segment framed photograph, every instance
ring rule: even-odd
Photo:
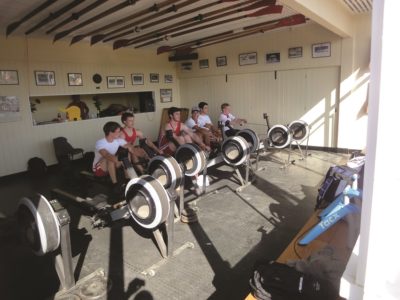
[[[172,89],[160,89],[160,97],[161,103],[173,102],[172,101]]]
[[[10,122],[17,121],[21,120],[21,114],[20,109],[19,98],[16,96],[0,96],[0,122]]]
[[[184,71],[191,71],[192,69],[192,62],[184,62],[182,63],[181,64],[181,70]]]
[[[280,53],[267,53],[266,56],[266,62],[269,63],[279,63],[280,61]]]
[[[68,85],[71,86],[81,86],[83,85],[82,74],[83,73],[68,73]]]
[[[54,86],[56,85],[55,78],[55,72],[53,71],[34,71],[36,81],[36,85],[39,86]]]
[[[107,87],[110,88],[124,88],[125,86],[125,80],[124,76],[107,76]]]
[[[157,73],[150,73],[150,82],[153,83],[158,83],[159,81],[159,74]]]
[[[221,57],[216,57],[216,65],[217,67],[226,66],[227,64],[227,57],[225,56],[219,56]]]
[[[199,62],[199,68],[202,69],[209,68],[209,63],[208,59],[200,59]]]
[[[133,73],[132,75],[131,73],[132,85],[143,85],[144,83],[144,74],[140,73]]]
[[[331,43],[329,42],[324,42],[326,43],[313,44],[312,47],[312,56],[313,58],[326,57],[330,57],[331,55]]]
[[[248,65],[257,64],[257,52],[253,52],[249,53],[245,53],[239,54],[239,65],[241,66]]]
[[[303,48],[301,47],[293,47],[288,49],[288,58],[299,58],[303,56]]]
[[[19,83],[18,72],[15,70],[0,70],[0,85],[18,85]]]
[[[165,74],[164,77],[164,82],[167,83],[173,83],[173,75],[167,74]]]

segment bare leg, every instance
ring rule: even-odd
[[[139,175],[143,174],[144,172],[144,168],[139,164],[139,160],[138,155],[137,157],[135,150],[134,153],[131,153],[131,160],[134,164],[134,168],[141,173]]]
[[[192,138],[188,135],[186,133],[183,137],[184,143],[193,143]]]
[[[177,149],[174,143],[170,142],[169,141],[168,146],[172,153],[175,153],[176,149]]]
[[[116,170],[116,166],[115,163],[109,160],[107,160],[107,169],[110,177],[113,184],[116,184],[117,182]]]

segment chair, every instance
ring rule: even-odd
[[[65,137],[58,137],[53,139],[53,143],[55,151],[55,154],[59,163],[67,158],[69,160],[73,160],[75,155],[80,154],[81,154],[83,159],[84,155],[84,150],[81,148],[73,148],[71,144],[69,143]]]

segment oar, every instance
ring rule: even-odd
[[[48,0],[46,1],[26,15],[18,21],[14,22],[7,26],[6,31],[6,36],[7,36],[17,29],[20,25],[28,20],[34,16],[38,13],[41,12],[46,9],[51,5],[57,1],[58,0]]]
[[[106,0],[97,0],[97,1],[87,6],[79,11],[75,13],[72,13],[71,16],[61,22],[57,24],[47,31],[46,30],[46,34],[49,34],[57,29],[66,25],[73,21],[76,21],[83,15],[90,12],[99,6],[108,1]]]
[[[168,5],[173,4],[177,2],[182,0],[168,0],[161,3],[157,3],[145,9],[139,11],[133,14],[128,16],[121,19],[105,25],[101,27],[91,31],[90,32],[79,35],[73,37],[71,41],[71,45],[79,41],[88,36],[90,36],[103,31],[108,30],[114,27],[119,25],[136,18],[153,12],[157,12],[162,8]]]
[[[220,25],[225,24],[243,19],[248,18],[267,15],[270,14],[281,13],[283,8],[282,6],[278,5],[273,5],[256,11],[256,12],[249,14],[247,14],[229,19],[216,22],[206,25],[193,28],[170,35],[168,38],[172,38],[183,35],[206,29]],[[134,48],[140,48],[163,40],[166,38],[158,38],[160,39],[152,40],[150,41],[139,45]],[[182,27],[178,30],[183,29]],[[127,44],[130,45],[130,43]]]
[[[237,35],[227,36],[229,37],[214,42],[202,44],[194,47],[192,50],[209,46],[217,44],[235,39],[251,35],[258,33],[264,33],[265,31],[269,31],[277,28],[297,25],[302,24],[306,22],[306,18],[303,15],[300,14],[288,17],[281,20],[276,24],[267,26],[265,24],[263,27],[259,28],[255,28],[251,30],[246,31],[242,33],[238,33]]]
[[[306,18],[302,15],[295,15],[293,19],[292,16],[287,18],[279,22],[275,25],[265,26],[266,27],[251,30],[245,34],[241,35],[234,36],[228,37],[225,39],[219,40],[211,43],[207,43],[202,45],[196,46],[195,49],[206,47],[217,44],[225,42],[243,37],[258,33],[263,33],[266,31],[272,30],[277,28],[291,26],[302,24],[306,22]]]
[[[105,17],[118,11],[128,6],[133,5],[140,0],[127,0],[123,2],[114,6],[107,10],[89,19],[69,29],[56,34],[53,40],[54,42],[66,36],[70,33],[77,30],[82,28],[92,23],[100,20]]]
[[[212,38],[215,36],[211,36],[185,43],[170,47],[166,46],[162,46],[157,49],[157,53],[160,54],[165,52],[169,52],[174,50],[179,51],[184,50],[186,51],[204,47],[220,43],[239,38],[258,33],[260,33],[282,27],[292,26],[302,24],[306,22],[306,18],[302,14],[298,14],[276,20],[260,23],[245,27],[242,27],[243,31],[234,33],[229,33],[226,35],[219,38]]]
[[[250,4],[247,8],[256,9],[252,5],[270,5],[270,3],[275,3],[275,0],[248,0],[248,1],[241,3],[236,4],[226,7],[209,12],[204,14],[200,14],[196,17],[183,20],[165,27],[161,30],[156,30],[142,35],[132,39],[128,39],[118,40],[114,42],[113,47],[115,49],[129,45],[127,44],[132,44],[144,41],[148,39],[155,38],[175,32],[177,27],[182,28],[186,28],[197,24],[206,20],[212,20],[229,15],[230,14],[237,13],[239,8],[245,5]],[[147,28],[148,25],[144,25],[139,28]],[[242,10],[247,10],[245,8]],[[212,15],[214,17],[211,19]],[[108,41],[108,39],[104,41]]]
[[[125,26],[117,29],[107,34],[109,36],[103,41],[106,42],[119,38],[153,26],[158,25],[183,16],[206,9],[224,2],[233,2],[238,0],[220,0],[210,3],[179,13],[173,15],[150,23],[145,24],[136,28],[130,29],[126,31],[119,32],[126,29],[131,28],[143,22],[135,22],[133,25],[132,23]],[[182,23],[182,21],[175,24],[169,25],[163,28],[164,30],[175,26]],[[145,35],[149,35],[153,33],[153,32],[145,34]],[[244,5],[240,3],[235,5]],[[257,0],[249,0],[252,2]],[[222,8],[225,10],[228,8]]]
[[[222,19],[228,16],[233,14],[256,9],[265,6],[265,3],[267,3],[270,1],[262,0],[258,2],[245,7],[240,8],[233,10],[211,17],[204,15],[202,15],[194,19],[192,19],[190,23],[187,23],[181,26],[175,27],[171,29],[160,31],[155,35],[151,36],[144,35],[143,37],[138,37],[130,40],[126,45],[131,45],[148,40],[152,38],[158,38],[157,41],[161,41],[160,36],[169,36],[171,33],[190,28],[191,26],[195,26],[201,23],[207,23],[215,20]],[[224,24],[226,20],[222,20],[219,24]],[[206,27],[210,25],[205,25]]]
[[[86,0],[74,0],[74,1],[64,6],[57,11],[53,13],[50,13],[49,16],[27,31],[24,33],[27,35],[34,32],[35,31],[48,23],[56,19],[76,6],[80,4]]]
[[[183,8],[196,2],[198,1],[196,0],[186,0],[185,2],[178,4],[171,5],[171,6],[161,11],[158,9],[155,14],[140,19],[113,30],[110,32],[96,35],[91,37],[91,45],[92,45],[103,40],[111,35],[112,35],[118,32],[127,28],[132,28],[140,23],[149,21],[164,15],[173,12],[177,13],[176,12]],[[145,14],[140,14],[136,15],[141,17]],[[131,20],[136,18],[136,16],[129,19]],[[95,33],[100,32],[99,30]],[[176,14],[173,16],[176,17]],[[93,32],[91,35],[94,34]],[[133,31],[135,30],[134,28]]]

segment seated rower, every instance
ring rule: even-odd
[[[185,123],[185,125],[189,128],[197,135],[198,135],[207,146],[210,146],[210,141],[212,134],[207,128],[204,128],[200,127],[199,120],[199,115],[200,109],[196,106],[194,106],[191,111],[191,117],[189,117]]]
[[[93,171],[95,176],[101,177],[109,175],[112,182],[115,188],[119,188],[118,186],[116,170],[122,166],[122,162],[118,160],[118,158],[116,155],[119,147],[127,148],[130,153],[133,150],[125,140],[120,138],[121,130],[120,125],[116,122],[110,122],[106,123],[103,127],[105,137],[97,141],[95,145],[95,155],[93,163]]]
[[[132,146],[131,160],[134,164],[135,169],[141,174],[145,173],[144,172],[144,168],[139,162],[140,159],[143,159],[147,161],[153,156],[163,154],[163,151],[159,150],[152,142],[152,141],[144,136],[143,132],[134,128],[134,116],[131,112],[126,112],[121,115],[121,121],[124,125],[121,131],[121,136],[128,144]],[[139,146],[134,146],[137,138],[139,139]]]
[[[196,135],[186,125],[181,123],[180,119],[181,115],[180,116],[181,110],[176,107],[170,107],[168,111],[169,120],[162,129],[159,144],[159,148],[166,154],[173,155],[178,147],[183,144],[188,143],[196,142],[202,150],[210,151],[210,147],[203,143],[201,139]]]
[[[208,129],[212,133],[211,137],[211,141],[215,141],[218,143],[222,141],[222,134],[219,128],[215,127],[212,122],[211,119],[208,114],[209,110],[208,105],[208,103],[201,101],[203,102],[199,102],[200,113],[199,115],[198,122],[200,127]]]
[[[219,120],[224,126],[223,130],[228,137],[236,135],[236,133],[240,130],[234,129],[230,126],[239,125],[243,125],[243,123],[247,123],[246,119],[236,117],[233,115],[231,113],[230,105],[227,103],[223,103],[221,106],[221,113],[219,117]]]

